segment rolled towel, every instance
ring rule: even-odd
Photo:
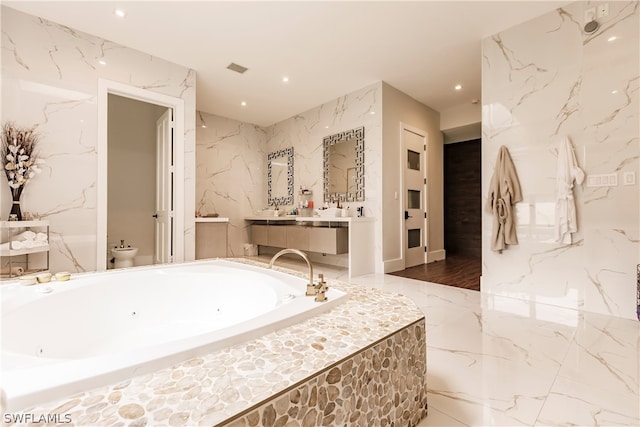
[[[39,246],[39,243],[32,240],[26,240],[22,242],[23,246],[23,248],[33,248]]]
[[[47,234],[42,232],[38,232],[35,237],[35,240],[39,242],[43,242],[46,243],[48,239]]]
[[[25,247],[24,244],[24,242],[20,241],[12,241],[11,244],[11,248],[15,250],[22,249]]]
[[[14,276],[20,276],[24,274],[24,268],[19,266],[15,266],[10,268],[8,266],[4,267],[0,270],[0,273],[4,275],[8,274],[13,277]]]
[[[9,242],[4,243],[0,244],[0,250],[4,251],[6,250],[10,250],[10,246]]]
[[[16,237],[22,240],[34,240],[36,237],[36,233],[32,231],[28,230],[21,233],[16,236]]]

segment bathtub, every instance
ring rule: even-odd
[[[307,280],[272,270],[224,260],[211,260],[184,264],[134,268],[98,273],[74,275],[70,281],[29,286],[3,285],[0,289],[2,294],[1,369],[3,404],[5,410],[16,410],[43,403],[58,397],[117,382],[138,375],[152,372],[170,365],[257,337],[280,328],[286,327],[328,310],[347,299],[347,293],[332,289],[327,292],[328,302],[319,303],[304,295]],[[42,293],[48,287],[52,292]]]

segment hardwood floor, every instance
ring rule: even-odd
[[[397,276],[436,283],[478,291],[480,290],[480,279],[482,267],[481,258],[462,255],[453,255],[442,261],[437,261],[432,263],[420,265],[396,272],[390,274]]]

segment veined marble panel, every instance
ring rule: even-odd
[[[41,173],[34,178],[25,189],[22,201],[23,210],[50,220],[52,236],[50,267],[53,271],[90,271],[96,269],[96,204],[98,117],[97,95],[98,79],[103,78],[160,93],[181,98],[185,101],[185,159],[184,182],[185,204],[185,259],[194,259],[194,225],[192,213],[195,197],[195,71],[85,33],[2,6],[2,122],[13,121],[20,126],[36,126],[41,135],[40,155],[46,162]],[[2,200],[10,200],[8,186],[0,184]],[[8,215],[9,205],[5,203],[1,206],[3,218]]]
[[[265,130],[258,126],[201,112],[199,112],[198,121],[196,151],[196,210],[202,215],[217,213],[222,217],[229,217],[228,238],[228,256],[243,256],[243,244],[249,242],[248,227],[243,218],[255,215],[256,210],[266,207],[267,195],[266,179],[267,161]],[[202,127],[203,122],[207,128]]]
[[[639,3],[631,2],[611,2],[609,16],[599,19],[600,29],[590,36],[582,32],[585,8],[594,6],[586,2],[577,2],[483,40],[483,196],[485,201],[499,146],[505,145],[511,153],[523,191],[523,201],[516,204],[516,219],[519,244],[510,246],[501,254],[490,250],[489,243],[492,230],[491,213],[483,212],[483,264],[482,291],[490,294],[511,296],[628,318],[635,318],[635,272],[640,253],[640,205],[638,185],[623,185],[625,172],[639,174],[640,141],[639,92],[640,83],[639,54]],[[558,144],[565,135],[571,139],[579,167],[587,174],[617,174],[618,186],[595,187],[584,184],[574,186],[578,228],[571,245],[555,243],[556,171]]]
[[[298,189],[302,186],[313,191],[312,199],[316,207],[321,207],[323,203],[323,137],[362,126],[365,128],[364,158],[365,166],[365,201],[345,203],[354,216],[357,206],[364,206],[364,215],[381,219],[382,215],[382,98],[382,83],[378,82],[299,114],[291,118],[273,125],[266,129],[267,139],[267,151],[269,152],[293,146],[295,155],[294,168],[294,187],[296,191],[293,202],[297,205],[299,200]],[[375,230],[375,260],[382,260],[382,223],[378,220]]]

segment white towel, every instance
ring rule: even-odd
[[[16,240],[11,242],[11,247],[13,250],[26,249],[30,249],[45,246],[47,245],[47,242],[43,242],[31,240],[20,241]]]
[[[15,236],[21,240],[34,240],[36,236],[36,233],[32,231],[28,230]]]
[[[35,240],[39,242],[44,242],[45,244],[48,240],[47,234],[42,232],[38,232],[35,237]]]

